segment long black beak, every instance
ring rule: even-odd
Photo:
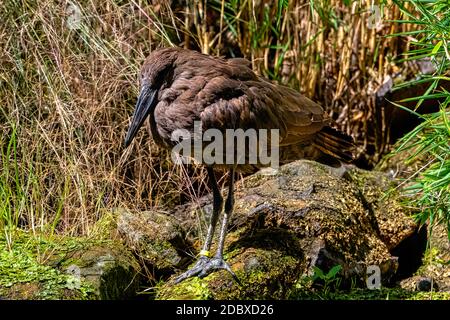
[[[153,89],[146,85],[143,85],[140,92],[136,106],[127,134],[125,138],[125,147],[128,147],[138,131],[147,117],[153,110],[155,108],[158,101],[155,98],[158,91]]]

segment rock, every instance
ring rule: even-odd
[[[415,274],[408,277],[400,282],[400,286],[405,289],[413,291],[417,289],[417,281],[424,277],[433,279],[433,291],[439,286],[439,290],[445,292],[450,292],[450,243],[446,228],[442,223],[432,228],[427,251],[425,252],[425,256],[420,259],[420,267]],[[425,157],[414,157],[412,161],[409,158],[418,151],[415,147],[403,152],[394,154],[387,156],[377,165],[377,169],[385,171],[391,176],[399,181],[409,181],[412,176],[423,169],[429,159]],[[427,239],[431,231],[427,221],[422,227]],[[403,187],[407,187],[415,181],[408,183],[403,183]]]
[[[18,283],[14,284],[7,290],[3,289],[2,295],[0,296],[0,300],[32,300],[37,299],[40,295],[42,288],[39,283],[35,282],[29,283]],[[68,296],[61,292],[61,298]]]
[[[177,285],[170,281],[162,285],[158,293],[158,299],[282,299],[287,298],[297,282],[304,277],[312,275],[315,266],[326,272],[336,265],[343,267],[340,275],[344,280],[364,282],[368,266],[375,265],[381,269],[381,282],[386,283],[397,273],[398,261],[390,252],[416,231],[417,226],[408,215],[408,211],[400,205],[394,191],[383,197],[391,184],[387,175],[380,172],[369,172],[353,168],[338,170],[310,161],[302,160],[281,167],[278,173],[272,176],[258,174],[248,177],[237,184],[235,209],[226,243],[226,259],[243,284],[240,288],[226,271],[220,271],[212,274],[203,279],[189,279]],[[191,228],[197,223],[198,208],[195,203],[174,210],[170,214],[184,221],[184,226]],[[200,201],[203,212],[210,212],[211,198],[206,198]],[[199,243],[195,234],[191,233],[191,243]]]
[[[178,221],[173,217],[169,216],[163,212],[154,211],[138,212],[131,212],[124,209],[118,209],[116,213],[117,215],[117,231],[127,247],[131,248],[136,255],[140,258],[147,267],[153,271],[156,276],[172,273],[174,269],[185,266],[188,261],[185,251],[190,249],[190,244],[186,239],[185,234]]]
[[[425,255],[421,258],[420,267],[414,274],[400,282],[401,287],[408,290],[417,290],[417,283],[420,279],[425,278],[433,279],[433,291],[438,289],[442,292],[450,292],[450,242],[444,221],[430,228],[428,220],[422,227],[424,233],[426,233],[426,237],[429,241]],[[417,146],[399,153],[394,153],[387,156],[382,159],[376,168],[380,170],[388,172],[389,176],[396,178],[399,184],[401,181],[404,189],[416,182],[411,178],[423,169],[430,160],[424,155],[411,157],[418,152]]]
[[[428,292],[432,290],[432,289],[437,290],[437,286],[433,286],[433,279],[426,277],[422,277],[417,281],[416,286],[417,290],[420,291]]]
[[[119,244],[113,245],[95,245],[87,249],[79,250],[73,252],[66,256],[62,263],[61,270],[88,284],[92,287],[97,298],[103,300],[116,300],[129,299],[135,297],[139,288],[140,277],[139,272],[140,268],[139,265],[132,255],[124,248]],[[75,282],[72,287],[79,285]]]
[[[400,284],[402,288],[413,291],[414,290],[425,291],[428,287],[427,282],[432,282],[432,291],[450,292],[450,243],[445,226],[441,225],[436,225],[433,229],[430,239],[430,247],[423,258],[422,266],[419,269],[415,275],[409,278],[402,280]]]
[[[10,250],[0,250],[0,299],[31,299],[35,300],[46,299],[68,300],[81,299],[127,299],[135,297],[140,285],[140,266],[130,251],[118,241],[58,236],[54,235],[50,238],[20,232],[14,238],[15,242]],[[4,248],[5,241],[0,235],[0,247]]]

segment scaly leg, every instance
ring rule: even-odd
[[[193,267],[182,274],[175,279],[175,283],[178,283],[186,279],[194,276],[198,276],[204,270],[206,265],[209,261],[211,244],[213,238],[220,213],[222,210],[223,199],[213,170],[212,168],[208,166],[207,171],[211,186],[213,194],[213,211],[211,217],[210,223],[208,229],[206,239],[203,248],[200,253],[200,256],[196,263]]]
[[[221,230],[220,231],[218,247],[215,256],[209,261],[207,265],[208,269],[206,274],[207,274],[215,270],[223,269],[229,272],[238,283],[241,284],[238,278],[229,265],[224,261],[223,256],[224,243],[226,238],[229,219],[233,213],[234,203],[234,168],[230,170],[230,182],[228,191],[228,195],[225,203],[225,207]]]
[[[217,270],[223,269],[227,271],[232,275],[236,282],[241,283],[228,264],[223,259],[223,251],[225,239],[227,232],[228,223],[229,219],[232,214],[234,205],[234,168],[230,170],[230,181],[228,195],[225,204],[224,216],[220,233],[218,247],[215,256],[209,260],[208,257],[202,256],[200,258],[194,266],[194,267],[176,278],[174,282],[178,283],[190,277],[197,276],[202,278]],[[212,237],[217,221],[218,213],[216,217],[213,212],[210,228],[212,227],[212,234],[210,234],[209,230],[203,251],[207,251],[209,253]]]

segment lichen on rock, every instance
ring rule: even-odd
[[[138,289],[140,279],[139,272],[140,266],[132,255],[122,244],[117,241],[55,236],[50,237],[32,235],[22,232],[16,237],[12,250],[0,250],[0,298],[7,299],[56,299],[60,300],[89,299],[125,299],[135,297]],[[0,238],[0,247],[4,246],[3,240]]]
[[[367,267],[371,265],[380,266],[382,283],[387,283],[395,275],[398,265],[397,257],[391,255],[391,250],[416,231],[417,225],[410,219],[408,210],[397,203],[395,194],[384,195],[390,187],[389,178],[382,172],[370,172],[350,167],[335,169],[308,160],[300,160],[284,166],[273,176],[255,174],[237,183],[235,210],[230,225],[230,233],[226,242],[228,261],[244,285],[240,288],[228,273],[221,271],[212,274],[201,280],[188,280],[176,285],[169,281],[161,286],[158,297],[162,299],[191,298],[207,297],[217,299],[246,299],[250,298],[267,299],[273,298],[282,299],[288,296],[290,288],[301,278],[312,274],[314,267],[327,271],[337,264],[342,267],[341,278],[364,283]],[[197,212],[196,203],[184,208],[184,219],[192,219]],[[199,281],[205,293],[189,289],[193,281]],[[201,202],[203,208],[210,205],[211,199]],[[174,209],[173,215],[181,211]]]

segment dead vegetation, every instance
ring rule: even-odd
[[[400,12],[388,2],[380,8],[380,20],[376,21],[376,12],[371,11],[371,1],[298,0],[273,2],[264,0],[202,1],[151,1],[135,0],[128,2],[105,0],[60,1],[56,0],[7,0],[0,8],[0,131],[1,168],[0,179],[0,223],[8,234],[16,225],[37,231],[89,234],[93,223],[101,217],[104,208],[123,206],[132,209],[142,209],[162,205],[171,205],[198,198],[205,188],[204,175],[195,167],[176,167],[171,163],[169,154],[154,147],[147,132],[140,133],[131,149],[123,150],[123,140],[137,92],[137,72],[144,58],[153,48],[163,45],[180,45],[212,54],[231,56],[244,56],[251,59],[255,71],[272,79],[289,85],[320,102],[330,111],[338,126],[355,137],[368,164],[375,163],[383,149],[383,114],[375,107],[374,94],[388,76],[407,72],[408,65],[395,65],[394,60],[407,44],[386,36],[403,30],[408,27],[388,21],[402,18]]]

